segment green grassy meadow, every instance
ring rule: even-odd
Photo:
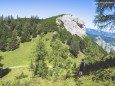
[[[22,43],[20,44],[20,48],[17,49],[13,51],[1,52],[0,51],[0,56],[1,54],[4,58],[2,61],[2,63],[5,65],[2,67],[6,68],[6,67],[21,66],[29,65],[32,58],[33,60],[34,56],[34,53],[33,55],[35,48],[36,50],[36,44],[39,40],[40,36],[39,35],[35,38],[31,40],[33,41]],[[50,46],[49,48],[51,37],[52,37],[52,33],[50,33],[46,35],[43,39],[45,41],[47,50],[50,50]],[[45,40],[48,39],[47,41]]]
[[[20,76],[22,72],[24,75],[28,75],[24,78],[19,80],[29,80],[27,79],[31,80],[33,74],[32,73],[30,70],[29,66],[30,66],[31,59],[34,59],[35,57],[35,56],[34,52],[36,48],[36,44],[39,40],[40,38],[39,34],[36,38],[32,39],[32,41],[23,43],[20,44],[20,48],[17,49],[13,51],[1,52],[0,51],[0,55],[1,55],[5,58],[2,61],[3,65],[4,63],[3,68],[7,68],[7,67],[11,68],[11,70],[7,75],[3,77],[0,81],[1,85],[0,83],[1,86],[3,82],[14,81],[16,80],[17,81],[16,77]],[[53,34],[54,33],[49,33],[47,34],[43,37],[43,38],[46,48],[49,54],[51,51],[50,42],[52,38]],[[44,79],[43,81],[42,78],[40,83],[45,84],[42,86],[47,86],[45,85],[50,84],[50,86],[54,85],[55,83],[55,86],[59,86],[58,82],[54,82],[50,81]],[[81,58],[84,58],[84,54],[80,53],[78,56],[78,58],[71,59],[72,61],[77,63],[77,67],[79,65]],[[60,82],[61,84],[59,85],[67,84],[67,86],[71,86],[71,83],[74,84],[76,83],[70,82],[67,83],[66,81],[62,80]],[[47,62],[47,66],[48,66],[52,65],[50,64],[46,61]],[[70,79],[71,82],[74,79]],[[39,79],[41,78],[36,78]],[[72,86],[74,86],[73,84]]]
[[[2,78],[0,78],[0,86],[8,86],[8,83],[12,84],[13,82],[13,86],[100,86],[100,85],[103,86],[107,85],[114,86],[112,81],[110,79],[103,81],[105,80],[99,80],[99,78],[96,78],[101,76],[101,71],[103,76],[104,77],[108,77],[109,74],[113,74],[112,77],[114,74],[115,72],[114,67],[102,70],[97,70],[91,73],[83,75],[85,76],[79,77],[78,78],[78,74],[76,74],[77,78],[72,77],[65,79],[63,79],[59,78],[59,79],[55,81],[52,77],[48,79],[44,78],[44,79],[40,77],[33,77],[33,73],[30,68],[31,59],[34,59],[35,57],[36,44],[37,44],[40,39],[40,35],[37,36],[37,37],[33,39],[29,42],[21,43],[19,48],[13,51],[1,52],[0,53],[1,57],[2,55],[4,59],[2,60],[3,66],[3,68],[5,68],[9,67],[11,70],[7,75]],[[53,33],[49,33],[45,35],[44,34],[43,38],[42,38],[45,44],[46,50],[48,51],[48,55],[45,57],[48,59],[50,57],[49,54],[50,54],[52,50],[51,51],[50,43],[52,39],[53,35]],[[76,58],[70,55],[69,54],[69,58],[74,64],[75,62],[78,69],[81,59],[87,57],[81,52],[80,51],[77,58]],[[51,66],[53,65],[46,60],[47,66]],[[103,73],[108,73],[105,75],[103,75]],[[18,85],[17,84],[17,83],[22,83]],[[5,83],[4,85],[2,84]],[[110,69],[110,73],[109,72]],[[10,84],[9,86],[11,86]],[[24,84],[25,82],[25,85]],[[24,85],[21,85],[22,84]]]

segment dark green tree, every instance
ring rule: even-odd
[[[24,42],[29,42],[31,40],[31,36],[27,25],[25,25],[22,31],[21,36],[21,40],[22,44]]]
[[[19,44],[17,42],[17,38],[22,42],[26,42],[30,41],[32,37],[33,37],[33,38],[37,36],[38,32],[38,30],[37,26],[40,19],[36,16],[34,18],[34,16],[31,18],[19,18],[17,15],[17,19],[14,19],[12,15],[11,15],[4,17],[3,14],[0,18],[0,50],[2,51],[13,50],[19,47]],[[14,32],[15,30],[15,34]]]
[[[37,26],[34,22],[32,29],[32,37],[35,38],[36,37],[38,32],[37,30]]]
[[[17,34],[20,38],[21,35],[23,26],[22,26],[18,20],[17,21],[16,25],[15,30],[17,30]]]
[[[115,29],[115,11],[114,13],[115,9],[115,0],[95,0],[97,7],[96,11],[97,15],[95,16],[94,23],[98,26],[99,26],[100,29],[108,28],[111,29]]]
[[[44,77],[42,78],[46,77],[47,73],[47,66],[45,62],[45,58],[47,54],[47,53],[44,42],[41,40],[43,39],[39,40],[39,41],[36,48],[36,54],[37,52],[35,62],[34,75],[38,75],[40,77]]]
[[[69,49],[67,45],[64,45],[63,42],[62,44],[60,40],[56,39],[55,41],[51,42],[51,44],[52,50],[51,55],[49,59],[49,62],[53,64],[52,67],[53,65],[53,72],[52,72],[55,78],[55,79],[59,79],[61,74],[61,69],[62,69],[66,70],[67,66],[66,68],[67,64],[66,66],[66,61],[68,57],[69,53]]]
[[[69,50],[67,46],[63,44],[62,44],[60,40],[56,39],[57,40],[51,43],[52,50],[52,54],[50,55],[52,55],[50,59],[52,62],[55,68],[56,67],[63,67],[63,61],[67,59],[68,57],[68,55],[69,51],[67,50]]]
[[[19,46],[19,42],[17,37],[17,33],[15,29],[12,33],[12,37],[10,38],[8,38],[7,42],[8,40],[8,42],[7,46],[8,50],[14,50],[18,48]]]
[[[80,42],[80,37],[79,37],[75,35],[73,35],[71,39],[68,40],[68,44],[70,47],[70,49],[69,49],[71,53],[75,56],[77,56],[79,54],[80,48],[79,44]]]
[[[6,51],[7,49],[6,50],[7,46],[7,40],[9,36],[10,38],[8,30],[6,29],[8,28],[4,28],[3,30],[3,27],[1,31],[0,42],[0,50],[2,51]]]
[[[58,34],[59,32],[59,36],[61,40],[63,43],[67,43],[67,41],[71,39],[72,36],[70,32],[65,29],[59,29]]]

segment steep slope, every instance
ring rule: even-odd
[[[82,21],[84,20],[82,20],[77,17],[70,15],[62,15],[56,18],[56,22],[58,26],[58,28],[63,29],[61,30],[65,29],[66,30],[73,35],[70,36],[69,34],[67,37],[60,38],[63,40],[67,41],[67,43],[70,47],[70,51],[74,56],[78,56],[77,55],[79,52],[79,51],[85,54],[86,55],[88,55],[85,57],[89,57],[86,59],[88,63],[89,61],[87,60],[90,60],[90,62],[94,62],[97,61],[101,60],[104,55],[106,52],[94,42],[91,38],[87,36],[86,32],[85,23]],[[71,50],[72,47],[72,52]],[[64,33],[60,33],[62,34]],[[66,35],[66,34],[63,34],[65,35]],[[60,35],[62,36],[64,35]],[[75,35],[75,39],[74,37]],[[77,54],[75,54],[76,52]],[[66,33],[68,32],[65,32]]]
[[[86,33],[85,26],[84,22],[79,18],[71,15],[58,15],[60,16],[56,16],[45,19],[30,18],[16,19],[12,20],[14,19],[9,20],[12,22],[4,21],[4,20],[0,23],[7,23],[7,26],[11,27],[6,29],[7,30],[10,30],[11,28],[12,33],[11,33],[8,31],[7,32],[9,33],[4,32],[4,30],[1,31],[3,34],[0,35],[3,36],[4,38],[0,42],[2,46],[3,43],[1,42],[5,41],[4,45],[3,45],[5,50],[10,50],[10,45],[16,44],[15,43],[13,39],[14,39],[12,34],[14,34],[14,30],[16,34],[17,32],[16,38],[18,41],[19,43],[20,41],[23,42],[21,43],[30,41],[38,35],[44,36],[42,35],[47,33],[52,32],[54,33],[52,39],[52,41],[55,41],[55,39],[58,39],[62,41],[62,43],[67,44],[69,47],[69,52],[75,57],[77,57],[79,53],[80,52],[81,52],[87,55],[88,53],[89,55],[89,57],[91,57],[91,55],[95,55],[95,58],[94,58],[89,58],[93,60],[92,61],[97,58],[100,58],[100,59],[97,60],[101,60],[101,56],[103,58],[104,50],[102,50],[92,39],[88,37]],[[6,28],[6,26],[1,26],[4,28]],[[10,26],[12,25],[16,26],[14,27]],[[8,35],[7,36],[4,37],[4,36],[4,35]],[[10,38],[11,36],[11,40],[8,39],[10,39],[9,36]],[[35,36],[33,35],[36,34]],[[12,46],[11,49],[12,51]],[[90,47],[89,45],[90,43]],[[3,49],[2,47],[1,49]],[[30,26],[31,25],[33,26]],[[6,41],[7,40],[9,41]],[[90,51],[92,52],[89,52]],[[98,52],[95,52],[96,51]]]

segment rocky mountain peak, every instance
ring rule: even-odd
[[[56,21],[57,25],[61,25],[62,21],[65,28],[66,30],[67,28],[67,32],[68,31],[72,34],[76,34],[81,37],[87,34],[86,33],[85,25],[84,21],[83,21],[79,18],[75,16],[69,15],[63,15],[61,16],[56,19]]]

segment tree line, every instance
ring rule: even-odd
[[[12,15],[10,16],[4,17],[3,14],[0,18],[0,50],[3,51],[14,50],[18,48],[20,44],[21,43],[30,41],[31,39],[37,36],[38,30],[37,32],[37,27],[39,20],[39,18],[34,16],[33,16],[30,18],[21,18],[17,17],[17,19],[14,19]]]

